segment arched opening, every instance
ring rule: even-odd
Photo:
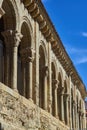
[[[64,100],[64,119],[66,125],[67,123],[67,111],[66,111],[68,106],[67,105],[67,84],[65,80],[64,83],[64,97],[65,95]]]
[[[55,103],[55,84],[56,76],[56,72],[55,67],[53,61],[51,66],[52,74],[52,115],[55,116],[55,106],[56,108]]]
[[[0,63],[1,65],[0,70],[1,68],[0,73],[1,71],[0,77],[0,81],[4,83],[10,87],[11,87],[11,70],[12,72],[11,68],[12,70],[11,65],[11,59],[10,61],[11,57],[10,53],[11,49],[9,48],[10,44],[10,37],[7,36],[9,35],[5,33],[6,31],[11,30],[15,30],[16,26],[16,16],[14,8],[12,4],[9,0],[3,0],[2,7],[5,13],[0,20],[0,38],[1,42],[0,43],[0,60],[1,58]]]
[[[18,74],[17,87],[19,92],[21,95],[27,97],[25,98],[29,98],[29,88],[30,88],[29,84],[30,78],[29,78],[30,76],[28,72],[29,72],[29,59],[28,61],[29,56],[29,54],[31,58],[30,52],[29,52],[31,48],[31,37],[29,28],[26,22],[25,21],[22,25],[21,29],[21,33],[23,36],[20,44],[18,48],[18,72],[17,70]]]
[[[16,26],[16,14],[13,6],[11,2],[9,1],[11,0],[3,0],[3,2],[2,7],[5,12],[5,14],[3,16],[4,22],[4,26],[5,30],[10,30],[8,29],[15,30]]]
[[[62,120],[61,117],[62,112],[61,107],[61,102],[62,104],[61,99],[61,94],[62,82],[62,78],[60,73],[59,71],[58,78],[59,83],[58,86],[58,97],[57,95],[58,100],[57,98],[58,104],[58,116],[60,120]]]
[[[44,104],[45,100],[44,102],[44,98],[45,94],[44,96],[45,88],[44,80],[45,76],[45,54],[42,46],[40,46],[39,49],[39,106],[44,109]]]

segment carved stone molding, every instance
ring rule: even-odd
[[[58,83],[60,82],[56,79],[54,79],[52,80],[53,88],[53,89],[57,89],[58,87]]]
[[[63,95],[64,94],[65,88],[63,87],[58,87],[58,94]]]
[[[31,48],[29,47],[25,48],[20,50],[21,57],[23,62],[33,62],[34,58],[35,51]]]
[[[17,48],[19,44],[21,40],[21,39],[23,36],[23,35],[15,30],[16,31],[12,30],[7,30],[3,32],[2,33],[2,34],[5,40],[5,45],[11,47],[16,47],[17,45]]]

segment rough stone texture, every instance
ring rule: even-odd
[[[66,127],[56,119],[53,117],[47,112],[39,108],[35,105],[34,106],[33,102],[29,101],[23,97],[21,96],[20,95],[9,88],[8,89],[7,91],[6,88],[7,90],[7,86],[5,86],[2,84],[0,84],[0,123],[1,121],[3,128],[4,126],[4,130],[6,129],[13,130],[38,130],[36,129],[45,130],[58,130],[56,129],[60,128],[60,130],[62,130],[66,128],[67,128],[66,130],[70,129]]]

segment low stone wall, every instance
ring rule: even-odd
[[[16,92],[15,92],[11,89],[4,85],[5,84],[0,83],[0,121],[2,129],[4,128],[4,130],[69,130],[69,128],[67,127],[61,122],[57,119],[55,118],[49,113],[41,109],[37,106],[31,101],[21,96]]]

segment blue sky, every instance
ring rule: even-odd
[[[86,86],[86,90],[87,88],[87,0],[42,0],[43,3],[54,25],[62,41],[64,46],[68,53],[76,68],[76,69],[83,81]]]

